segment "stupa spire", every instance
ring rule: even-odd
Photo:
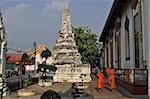
[[[69,9],[68,2],[68,0],[66,0],[65,3],[65,9]]]
[[[67,33],[65,32],[70,33],[72,32],[71,18],[71,16],[68,5],[68,0],[66,0],[66,3],[64,11],[62,17],[61,31],[63,33]]]

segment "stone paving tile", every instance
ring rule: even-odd
[[[25,97],[18,97],[17,94],[17,90],[16,92],[12,92],[11,95],[5,97],[2,99],[40,99],[40,97],[42,94],[43,93],[48,90],[53,90],[59,93],[62,97],[62,99],[73,99],[71,95],[72,90],[71,87],[72,83],[68,83],[64,82],[66,83],[56,83],[51,86],[47,87],[41,87],[36,84],[29,86],[25,89],[27,89],[31,90],[36,91],[37,94],[35,96]],[[85,83],[83,84],[88,85],[88,87],[85,91],[86,94],[84,96],[76,98],[77,99],[107,99],[105,98],[109,99],[107,98],[116,99],[130,99],[126,97],[121,95],[117,90],[113,92],[112,92],[107,88],[105,88],[101,91],[103,92],[98,93],[100,92],[97,92],[96,87],[97,89],[97,81],[96,77],[93,77],[93,79],[91,83]]]
[[[29,86],[25,89],[27,89],[31,90],[36,91],[37,94],[35,96],[25,97],[18,97],[17,95],[17,91],[10,93],[12,94],[3,98],[6,99],[40,99],[40,97],[42,94],[43,93],[48,90],[53,90],[61,94],[65,93],[66,91],[70,89],[71,85],[71,83],[55,83],[54,85],[46,87],[41,87],[36,84]]]
[[[97,90],[97,77],[93,75],[92,74],[93,81],[91,83],[91,87],[92,85],[91,89],[94,97],[94,99],[98,99],[101,98],[99,99],[104,98],[111,98],[109,97],[114,98],[124,98],[128,99],[128,98],[122,95],[116,90],[113,92],[107,87],[105,87],[101,90],[103,91],[99,93]]]

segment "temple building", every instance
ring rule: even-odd
[[[44,61],[41,56],[41,54],[45,49],[46,51],[46,45],[42,43],[40,43],[37,48],[34,49],[30,48],[27,53],[30,57],[36,57],[35,60],[35,65],[36,65],[35,69],[37,69],[38,64],[40,64]]]
[[[147,68],[148,64],[147,62],[148,60],[147,56],[148,52],[146,52],[148,43],[146,38],[148,38],[148,36],[147,36],[149,32],[145,32],[145,26],[146,28],[145,22],[150,20],[144,20],[149,16],[145,16],[146,7],[148,7],[149,6],[145,4],[150,0],[114,0],[113,4],[106,22],[99,40],[101,42],[103,42],[103,51],[101,60],[102,58],[103,67],[106,68],[114,68],[116,71],[116,79],[117,85],[123,88],[132,94],[137,94],[139,95],[144,94],[148,94],[148,83],[147,85],[148,79],[148,72]]]
[[[56,43],[53,49],[52,50],[53,63],[57,68],[56,75],[55,73],[54,80],[56,82],[65,82],[63,81],[70,82],[81,82],[82,80],[82,75],[86,75],[83,77],[83,81],[86,82],[90,82],[91,78],[90,77],[90,65],[88,64],[82,64],[81,57],[80,53],[78,52],[78,48],[75,41],[74,36],[74,34],[72,30],[71,17],[68,6],[66,5],[64,12],[62,16],[61,30],[59,32],[58,39],[57,37]]]
[[[37,50],[35,50],[31,48],[29,49],[28,54],[30,56],[34,57],[35,54],[39,55],[38,54],[40,55],[45,49],[46,51],[46,45],[42,43],[40,44],[39,44],[37,48],[35,49]]]

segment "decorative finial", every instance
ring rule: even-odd
[[[65,0],[65,9],[66,9],[70,8],[68,6],[68,0]]]

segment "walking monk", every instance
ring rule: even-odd
[[[98,80],[97,85],[98,83],[98,89],[101,93],[101,91],[104,86],[104,77],[103,73],[99,71],[97,74]]]
[[[113,69],[108,69],[106,70],[107,76],[107,83],[113,92],[116,88],[115,77],[115,70]]]

